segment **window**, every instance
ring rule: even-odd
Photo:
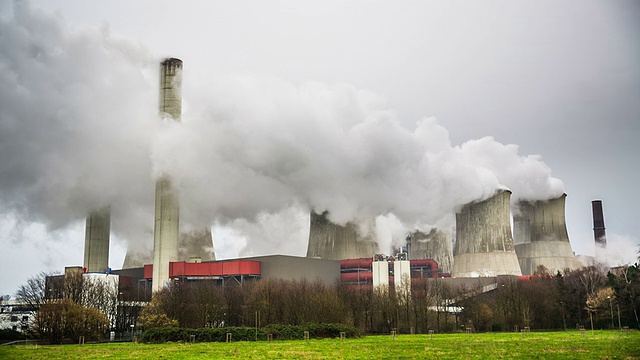
[[[29,318],[28,316],[23,316],[22,318],[22,322],[28,322]]]
[[[18,317],[16,315],[12,315],[11,318],[11,322],[16,322],[18,321]]]

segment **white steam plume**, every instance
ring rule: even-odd
[[[304,227],[308,225],[308,212],[329,210],[332,221],[368,223],[383,215],[389,228],[377,231],[393,238],[409,229],[441,222],[462,204],[490,197],[496,189],[507,187],[514,191],[514,198],[547,199],[562,194],[562,183],[551,176],[548,167],[536,156],[519,156],[516,145],[503,145],[488,137],[452,147],[447,130],[431,118],[420,119],[412,129],[404,128],[380,96],[347,84],[306,83],[299,85],[277,79],[227,76],[189,72],[189,59],[185,59],[183,91],[185,110],[182,123],[160,120],[157,111],[157,59],[153,59],[142,49],[91,29],[81,30],[69,28],[60,20],[35,11],[22,3],[16,4],[13,18],[0,20],[0,128],[0,210],[59,228],[85,217],[89,210],[111,203],[113,231],[130,241],[152,244],[145,232],[152,226],[154,178],[160,173],[171,175],[181,193],[181,222],[194,226],[215,224],[237,228],[235,233],[247,243],[242,253],[285,252],[306,241]]]

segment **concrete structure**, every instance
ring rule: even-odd
[[[375,239],[371,235],[364,237],[360,235],[356,225],[350,223],[344,226],[338,225],[332,222],[328,218],[328,211],[320,215],[312,211],[310,219],[310,232],[307,253],[307,257],[312,257],[330,260],[371,257],[379,251],[378,245]]]
[[[453,265],[453,243],[450,235],[438,229],[434,228],[427,233],[420,231],[416,231],[411,234],[409,242],[409,259],[433,259],[438,263],[440,271],[444,273],[451,273]]]
[[[210,227],[201,229],[181,233],[179,242],[178,253],[178,258],[182,260],[189,261],[193,259],[198,259],[201,261],[211,261],[216,260],[213,245],[213,241]]]
[[[411,265],[409,260],[400,260],[396,259],[393,263],[393,273],[395,289],[397,295],[402,299],[406,296],[410,294],[411,290]]]
[[[514,215],[514,244],[521,270],[523,275],[530,275],[535,273],[539,266],[544,266],[551,274],[568,269],[574,269],[580,266],[575,257],[571,248],[566,227],[565,216],[565,203],[566,193],[557,198],[543,201],[528,202],[522,200],[518,205],[518,210]]]
[[[91,212],[86,221],[84,256],[83,264],[87,272],[105,272],[108,267],[109,255],[110,229],[111,216],[110,207],[104,207],[104,208]]]
[[[381,288],[385,289],[385,286],[388,291],[390,281],[389,274],[389,264],[387,259],[375,258],[372,264],[372,285],[374,289]]]
[[[169,263],[178,260],[179,220],[179,206],[178,197],[168,177],[164,176],[156,181],[155,208],[154,239],[153,261],[154,265],[152,291],[157,291],[163,288],[169,279]],[[183,62],[176,58],[165,59],[161,64],[160,77],[160,111],[163,116],[168,116],[176,121],[180,121],[182,110],[181,86]]]
[[[601,249],[606,248],[607,241],[606,240],[606,234],[604,220],[602,204],[602,200],[593,200],[592,203],[593,225],[595,244],[596,242],[596,249],[601,248]]]
[[[200,259],[200,261],[211,261],[216,260],[211,230],[209,227],[188,231],[181,231],[178,243],[178,259],[182,261],[189,261],[193,259]],[[153,253],[147,252],[135,251],[130,248],[127,252],[124,260],[123,269],[141,268],[145,265],[153,262]],[[149,232],[149,236],[153,236],[153,232]]]
[[[522,275],[514,248],[510,222],[510,198],[511,192],[507,190],[498,190],[494,196],[486,200],[465,205],[460,212],[456,214],[456,231],[457,237],[454,252],[454,260],[452,276],[457,277],[468,277],[510,275]]]

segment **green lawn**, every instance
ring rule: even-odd
[[[577,331],[562,332],[537,332],[524,334],[518,333],[451,334],[427,335],[400,335],[394,339],[390,336],[369,336],[358,339],[348,339],[343,342],[337,339],[260,342],[206,343],[186,344],[181,343],[159,344],[139,344],[127,343],[45,346],[26,345],[12,346],[0,346],[0,359],[83,359],[90,358],[113,359],[173,359],[218,358],[265,359],[298,358],[355,359],[371,358],[452,359],[465,358],[580,359],[640,359],[640,332],[600,331],[581,333]]]

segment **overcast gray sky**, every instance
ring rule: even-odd
[[[444,196],[448,185],[435,189],[431,184],[457,180],[472,160],[491,170],[498,182],[524,194],[526,179],[540,179],[550,194],[557,190],[554,178],[562,180],[567,195],[567,226],[575,253],[594,254],[590,201],[602,198],[611,252],[617,261],[632,261],[640,239],[637,218],[640,136],[640,3],[636,1],[237,1],[42,1],[29,1],[15,17],[12,1],[0,4],[3,82],[0,116],[0,244],[6,258],[0,264],[0,293],[14,293],[17,286],[37,272],[83,264],[84,210],[103,201],[114,201],[114,226],[119,232],[112,241],[110,266],[120,268],[130,238],[149,237],[147,230],[128,225],[147,222],[152,195],[144,195],[157,171],[194,172],[182,185],[199,191],[185,192],[185,216],[195,225],[225,223],[215,231],[217,257],[275,252],[304,255],[306,244],[305,212],[309,206],[349,209],[341,216],[367,216],[380,209],[396,214],[402,221],[436,224],[436,215],[417,216],[413,209],[422,207],[447,209],[471,195]],[[148,124],[155,115],[155,70],[161,57],[179,57],[185,62],[185,127],[177,130]],[[211,182],[247,179],[246,193],[231,197],[210,189]],[[416,199],[384,190],[390,185],[416,188]],[[427,190],[407,179],[441,171],[446,174],[425,180]],[[351,199],[328,196],[333,187],[357,194]],[[474,167],[468,183],[481,182],[482,175]],[[219,199],[216,205],[200,204],[196,198]],[[75,194],[51,198],[59,187]],[[116,75],[99,78],[100,69],[108,69]],[[101,168],[93,168],[95,163],[126,164]],[[94,151],[102,137],[113,141]],[[125,200],[136,205],[120,212]],[[322,151],[310,166],[304,161]],[[246,129],[241,126],[242,119],[253,119]],[[106,182],[93,181],[96,170]],[[524,171],[492,169],[500,165]],[[214,177],[222,169],[233,176]],[[491,165],[482,161],[496,153]],[[197,154],[184,150],[186,142]],[[360,205],[376,197],[364,210]],[[119,168],[126,176],[110,173]],[[199,152],[216,153],[204,158]],[[332,165],[345,157],[345,164]],[[367,182],[372,173],[377,182]],[[336,184],[324,184],[335,177]]]

